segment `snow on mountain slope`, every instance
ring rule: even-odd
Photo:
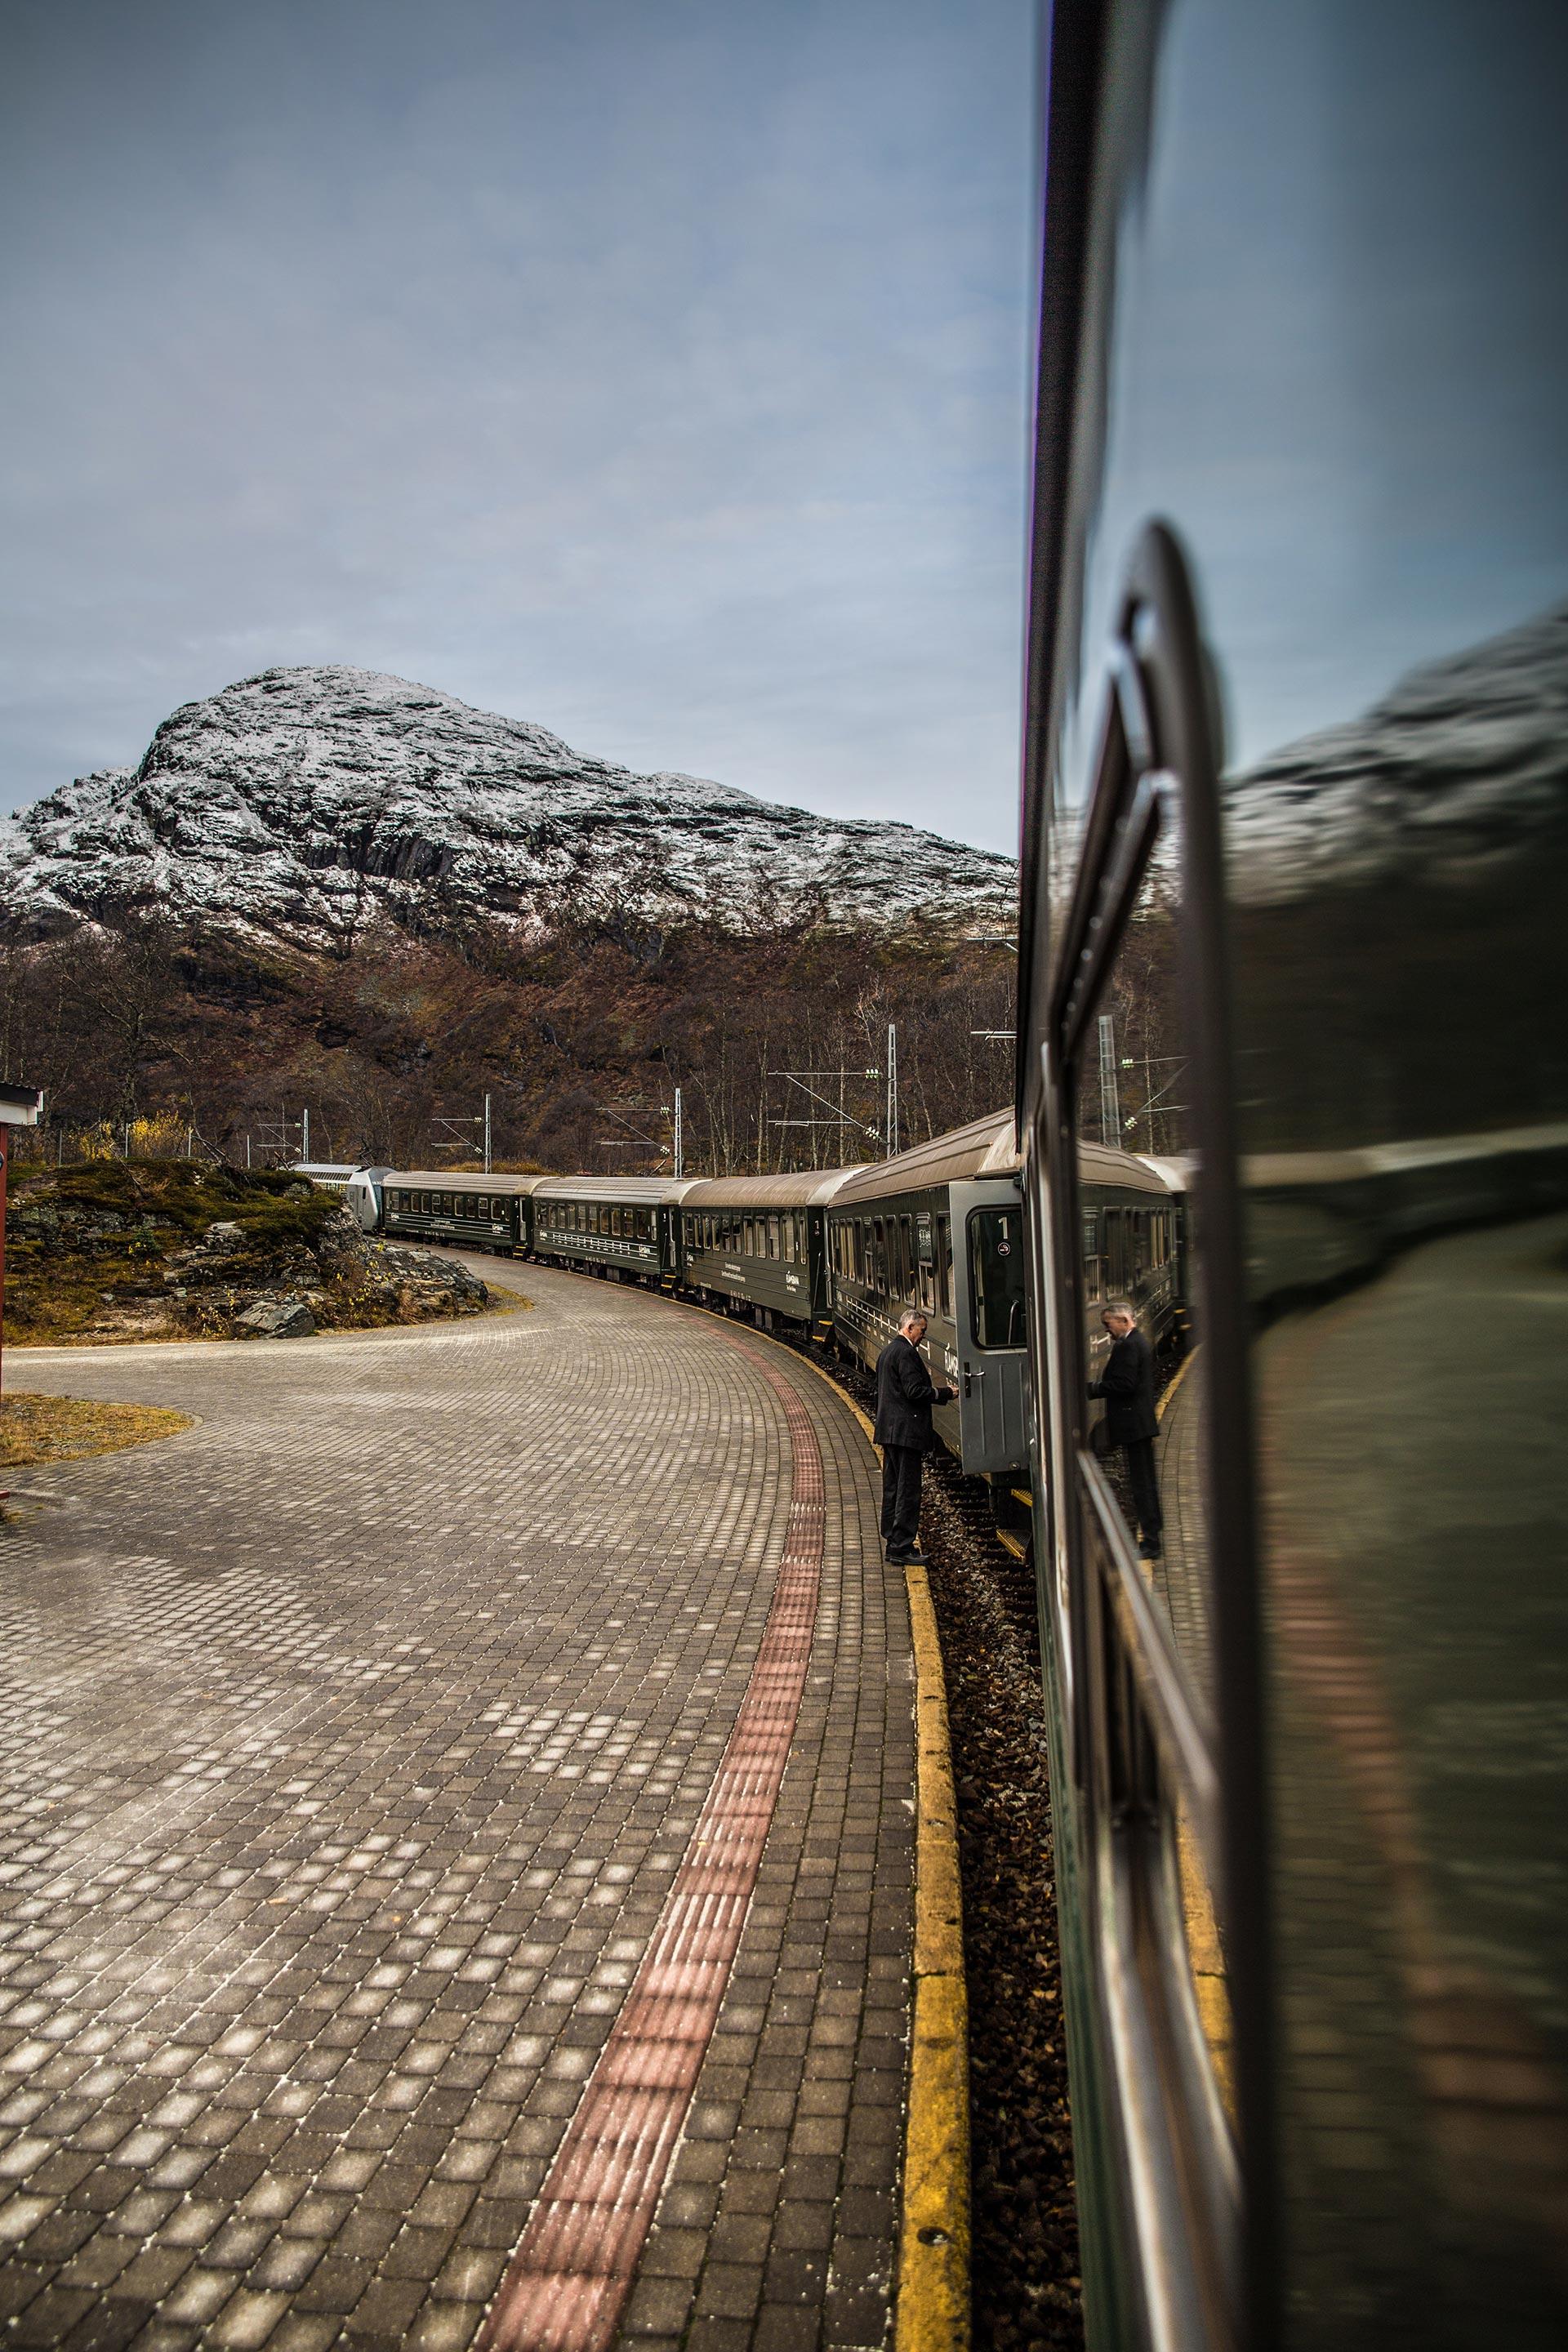
[[[310,949],[342,943],[374,917],[422,930],[477,919],[538,921],[578,911],[649,919],[710,919],[734,929],[814,908],[835,922],[881,923],[926,913],[945,925],[1011,925],[1016,876],[1012,861],[898,824],[826,818],[680,774],[643,775],[577,753],[542,728],[481,712],[434,690],[376,673],[330,667],[270,669],[178,710],[159,728],[139,769],[109,769],[78,779],[0,826],[0,915],[29,931],[58,929],[132,901],[155,900],[176,917]]]

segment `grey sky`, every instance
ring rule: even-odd
[[[1015,842],[1033,71],[1030,0],[10,0],[1,133],[5,670],[0,675],[0,802],[18,806],[89,766],[132,761],[171,708],[271,663],[336,661],[390,670],[553,729],[584,750],[643,767],[681,768],[834,813],[901,815],[1001,849]]]

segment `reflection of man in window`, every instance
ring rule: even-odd
[[[1101,1379],[1089,1384],[1089,1395],[1104,1398],[1110,1445],[1124,1452],[1142,1557],[1154,1560],[1162,1556],[1163,1516],[1152,1449],[1159,1424],[1155,1410],[1153,1351],[1138,1327],[1133,1308],[1127,1301],[1109,1301],[1100,1320],[1114,1342]]]

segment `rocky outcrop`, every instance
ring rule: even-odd
[[[110,1163],[33,1180],[14,1197],[7,1223],[11,1265],[10,1335],[19,1339],[103,1341],[179,1337],[273,1339],[303,1337],[323,1330],[415,1323],[480,1313],[490,1300],[487,1286],[457,1260],[374,1239],[328,1197],[284,1177],[195,1169],[185,1163]],[[237,1214],[212,1216],[218,1206],[235,1208]]]
[[[282,1339],[313,1336],[318,1328],[310,1308],[304,1299],[295,1296],[278,1300],[262,1300],[235,1318],[237,1336]]]
[[[213,929],[319,950],[345,945],[376,919],[424,934],[471,924],[707,920],[740,931],[807,916],[853,925],[900,922],[922,913],[953,928],[1007,921],[1016,885],[1012,861],[896,824],[826,818],[683,774],[642,774],[578,753],[540,727],[491,715],[399,678],[339,667],[271,669],[180,709],[159,728],[140,766],[88,774],[0,825],[0,915],[20,932],[41,933],[147,902]]]

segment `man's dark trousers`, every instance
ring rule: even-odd
[[[1154,1457],[1154,1439],[1137,1438],[1124,1441],[1123,1447],[1135,1516],[1142,1540],[1158,1549],[1163,1542],[1163,1512]]]
[[[883,1450],[883,1495],[881,1518],[881,1538],[889,1556],[894,1560],[907,1558],[917,1546],[921,1503],[922,1452],[917,1448],[889,1444]]]

